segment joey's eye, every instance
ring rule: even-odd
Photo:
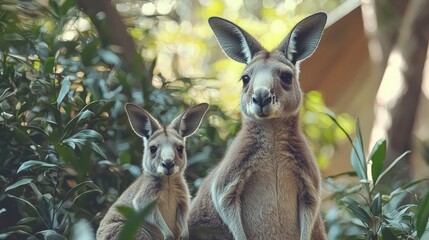
[[[241,78],[241,80],[242,80],[244,85],[247,85],[249,83],[250,79],[251,78],[247,75],[243,75]]]
[[[178,153],[182,154],[183,152],[184,147],[182,146],[177,146],[177,149]]]
[[[283,72],[280,74],[280,78],[282,82],[288,85],[291,84],[292,80],[292,74],[288,72]]]
[[[150,151],[152,154],[156,152],[158,148],[155,146],[150,146]]]

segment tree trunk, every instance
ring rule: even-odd
[[[110,0],[77,0],[76,2],[78,6],[84,13],[88,15],[99,33],[100,39],[104,47],[111,45],[118,47],[118,54],[124,64],[124,69],[128,72],[133,73],[140,77],[143,72],[145,67],[141,57],[137,52],[134,41],[127,31],[126,27],[123,22],[120,15],[112,4]]]
[[[385,70],[390,53],[397,39],[402,20],[409,2],[409,0],[362,0],[362,12],[365,31],[369,41],[369,50],[372,61],[376,64],[377,75],[380,80],[384,71]]]
[[[371,135],[371,142],[373,143],[380,138],[386,138],[387,142],[387,155],[385,167],[389,165],[401,154],[406,151],[411,149],[412,133],[414,123],[421,90],[422,79],[428,46],[428,40],[425,32],[429,27],[429,0],[415,0],[410,2],[405,14],[399,33],[397,42],[390,53],[380,87],[377,93],[375,108],[375,120]],[[407,157],[399,163],[390,174],[390,181],[394,182],[403,181],[409,181],[412,177],[411,167]]]

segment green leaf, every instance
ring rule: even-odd
[[[44,67],[44,72],[45,74],[49,74],[53,73],[53,70],[55,62],[55,57],[48,57],[45,62]]]
[[[71,82],[70,78],[71,77],[67,76],[61,81],[61,86],[60,91],[59,93],[56,101],[58,109],[60,106],[60,105],[69,91],[70,90]]]
[[[25,178],[23,179],[22,179],[9,186],[5,189],[5,192],[9,191],[21,186],[26,185],[33,181],[34,180],[29,178]]]
[[[82,109],[74,118],[67,123],[65,128],[64,129],[64,134],[63,138],[69,137],[69,133],[70,135],[74,129],[83,121],[92,117],[96,115],[91,111],[89,110]]]
[[[371,217],[368,211],[363,208],[359,203],[350,197],[344,197],[344,198],[340,200],[345,204],[348,209],[352,212],[354,216],[361,220],[363,224],[367,227],[369,226],[371,219]]]
[[[18,197],[8,194],[7,196],[15,199],[27,204],[29,206],[37,213],[40,219],[44,224],[46,228],[49,228],[48,224],[45,222],[42,216],[38,210],[33,204],[26,200],[22,198]]]
[[[421,183],[422,182],[429,180],[429,179],[419,179],[421,180],[416,180],[408,183],[396,189],[392,192],[389,195],[389,200],[396,196],[396,195],[400,194],[404,192],[408,189],[416,185]]]
[[[64,240],[68,239],[64,236],[52,230],[44,230],[37,233],[43,235],[44,239],[47,240]]]
[[[388,166],[379,176],[377,180],[374,185],[378,185],[378,184],[385,175],[401,160],[405,158],[404,157],[410,153],[410,151],[407,151],[405,152],[392,162],[391,165]]]
[[[55,210],[56,213],[62,206],[66,201],[70,200],[70,198],[74,196],[74,192],[75,194],[80,188],[85,187],[91,187],[91,190],[84,192],[85,193],[92,191],[97,191],[101,193],[103,192],[99,189],[99,188],[94,182],[90,181],[85,181],[78,184],[67,192],[65,196],[62,200],[60,204]],[[80,197],[81,194],[74,198],[75,199],[71,202],[75,202],[76,199]]]
[[[382,208],[382,203],[380,193],[377,193],[374,198],[373,201],[373,202],[370,208],[371,212],[373,215],[374,216],[381,216]]]
[[[375,144],[369,157],[369,158],[372,162],[371,170],[373,183],[374,182],[375,183],[380,175],[383,169],[384,159],[385,161],[386,155],[386,140],[384,139],[379,139]]]
[[[116,54],[111,51],[100,48],[98,49],[97,50],[99,56],[100,56],[103,61],[110,65],[117,65],[121,63],[120,59]]]
[[[44,162],[35,160],[28,160],[21,165],[17,171],[17,173],[27,170],[31,168],[41,168],[39,167],[47,168],[51,168],[58,167],[57,165]]]
[[[417,213],[416,227],[418,239],[419,237],[420,239],[426,230],[426,227],[428,222],[429,216],[429,192],[428,192],[421,203]]]
[[[385,240],[390,240],[397,239],[393,232],[389,228],[385,227],[383,228],[382,229],[382,239]]]
[[[364,154],[362,150],[362,146],[359,139],[357,138],[355,138],[353,142],[353,147],[351,151],[351,157],[350,155],[351,163],[351,164],[353,168],[354,169],[361,180],[367,180],[367,174],[364,166],[365,165],[361,163],[366,161],[364,159]]]
[[[133,239],[137,232],[140,226],[144,224],[146,216],[153,210],[156,204],[156,201],[153,201],[140,211],[136,212],[133,209],[123,210],[128,207],[122,208],[117,209],[122,213],[123,213],[128,216],[126,221],[119,235],[118,239],[120,240],[124,240]]]
[[[69,10],[73,7],[74,7],[75,3],[75,0],[65,0],[62,5],[61,5],[59,9],[60,17],[66,15]]]
[[[96,130],[89,129],[85,129],[81,131],[68,138],[63,140],[63,143],[69,146],[73,149],[77,147],[81,149],[89,142],[93,142],[90,144],[94,151],[98,152],[99,150],[98,146],[94,150],[94,145],[97,145],[92,141],[102,141],[103,139],[102,135],[95,131]]]
[[[90,40],[84,47],[81,54],[82,62],[84,65],[85,66],[89,66],[93,64],[93,60],[97,55],[97,48],[99,41],[99,40],[94,38]]]

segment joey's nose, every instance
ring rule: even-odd
[[[169,170],[173,168],[175,164],[174,163],[173,161],[168,161],[161,163],[162,167],[163,167],[167,170]]]
[[[252,102],[256,104],[262,108],[270,103],[272,99],[271,94],[268,92],[256,92],[252,97]]]

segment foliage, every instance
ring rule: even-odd
[[[330,209],[326,215],[326,219],[329,225],[329,238],[335,239],[420,239],[427,228],[429,206],[428,201],[429,191],[424,199],[416,193],[410,192],[411,189],[428,180],[428,179],[417,180],[395,189],[391,189],[390,192],[383,193],[378,189],[383,178],[394,166],[406,156],[409,152],[404,153],[383,170],[384,161],[386,157],[386,142],[383,138],[376,142],[366,160],[363,144],[359,121],[357,119],[356,124],[356,135],[353,141],[345,129],[344,132],[352,145],[350,160],[354,171],[331,177],[327,181],[333,193],[330,197],[336,200],[339,205],[345,207],[352,216],[348,216],[343,212],[335,208]],[[335,185],[334,178],[347,175],[358,178],[359,182],[351,186],[345,186]],[[334,114],[329,113],[327,114],[342,130],[343,128]],[[415,200],[407,199],[412,194]]]

